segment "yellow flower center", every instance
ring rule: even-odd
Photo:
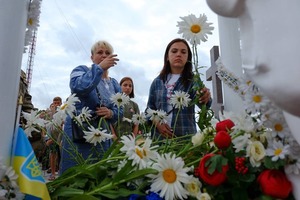
[[[261,148],[260,150],[259,146],[255,146],[255,153],[259,155],[261,154]]]
[[[168,183],[174,183],[176,180],[177,176],[174,170],[172,169],[167,169],[163,171],[163,176],[164,180]]]
[[[137,155],[138,155],[142,160],[145,154],[146,156],[146,153],[143,148],[142,152],[140,149],[136,148],[135,150]]]
[[[280,124],[275,124],[274,127],[277,132],[281,132],[283,129],[282,125]]]
[[[201,27],[197,24],[193,24],[195,25],[192,25],[190,29],[191,31],[191,32],[195,33],[199,33],[201,31]]]
[[[67,104],[64,104],[61,108],[61,110],[64,110],[67,106]]]
[[[28,19],[28,24],[31,26],[33,23],[33,19],[31,18]]]
[[[260,95],[256,95],[254,96],[253,97],[253,101],[256,103],[260,103],[262,99]]]
[[[183,98],[179,97],[178,96],[178,101],[181,105],[183,101]]]
[[[281,154],[282,150],[283,149],[276,149],[274,152],[275,155],[277,156]]]

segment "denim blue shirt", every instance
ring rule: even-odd
[[[70,85],[71,93],[76,93],[76,95],[80,100],[82,102],[77,103],[76,106],[77,111],[81,111],[82,107],[88,107],[93,111],[95,111],[97,106],[103,105],[113,111],[113,115],[112,119],[108,120],[111,124],[118,120],[118,113],[121,119],[123,115],[123,109],[118,107],[110,100],[111,96],[117,93],[121,92],[121,88],[119,84],[116,79],[112,78],[106,81],[101,78],[102,77],[103,69],[94,63],[89,69],[87,66],[82,65],[77,67],[71,72],[70,79]]]
[[[95,111],[97,106],[103,104],[107,107],[113,111],[113,115],[112,119],[106,120],[107,124],[115,123],[118,119],[118,107],[112,103],[110,99],[111,95],[116,93],[121,92],[121,88],[116,80],[112,78],[106,83],[102,79],[103,70],[97,65],[93,64],[90,69],[86,66],[82,65],[75,68],[71,73],[70,81],[70,85],[71,93],[75,93],[81,102],[75,104],[76,108],[77,114],[79,114],[83,107],[89,107],[90,110]],[[93,163],[99,160],[104,152],[109,148],[111,144],[111,139],[96,145],[87,142],[83,143],[73,143],[77,150],[77,152],[70,151],[71,147],[70,141],[72,141],[72,120],[69,115],[65,121],[64,127],[64,131],[66,135],[63,136],[62,143],[63,147],[61,153],[60,173],[62,173],[69,168],[78,164],[74,159],[78,153],[82,155],[84,159],[93,159]],[[119,115],[121,119],[123,116],[123,109],[119,108]],[[98,96],[96,88],[98,88],[100,95]],[[102,128],[107,129],[105,125],[103,124]],[[69,138],[68,140],[66,137],[67,135]],[[106,88],[108,84],[108,89]]]
[[[153,110],[164,110],[167,114],[168,110],[167,95],[167,90],[164,83],[162,79],[158,75],[153,81],[150,87],[149,96],[147,106],[147,108],[151,108]],[[196,127],[195,112],[195,105],[191,105],[182,109],[181,109],[176,122],[176,126],[174,132],[176,136],[180,136],[188,134],[195,134],[197,131]],[[192,81],[186,88],[181,82],[181,76],[175,84],[172,94],[176,91],[183,91],[189,94],[191,99],[194,99],[196,95],[195,91],[191,89],[194,86]],[[179,110],[174,108],[172,110],[172,115],[171,128],[175,127],[174,126],[176,116]],[[211,101],[206,105],[210,107]],[[196,106],[201,107],[201,103]]]

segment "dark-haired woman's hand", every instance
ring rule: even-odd
[[[202,94],[199,99],[199,103],[206,104],[210,101],[211,97],[211,94],[209,89],[205,87],[199,92]]]

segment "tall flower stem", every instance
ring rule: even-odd
[[[176,112],[176,117],[174,122],[173,131],[174,132],[175,132],[176,128],[176,126],[179,114],[181,111],[181,107],[179,107],[179,109],[177,113]],[[174,134],[171,136],[173,137]]]
[[[195,71],[198,75],[199,74],[198,69],[198,62],[199,64],[198,59],[197,46],[194,42],[192,45],[192,50],[193,60],[193,64],[195,67]]]

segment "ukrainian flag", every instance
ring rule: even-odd
[[[23,129],[19,128],[17,132],[13,155],[13,167],[17,174],[19,175],[18,180],[18,184],[22,193],[26,194],[26,199],[37,199],[50,200],[49,193],[38,162],[36,158],[31,145]]]

